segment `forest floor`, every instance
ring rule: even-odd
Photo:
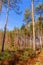
[[[24,50],[20,50],[16,52],[6,52],[0,53],[0,65],[43,65],[43,50],[39,51],[36,51],[36,53],[33,53],[35,52],[29,49],[28,51],[28,49],[26,50],[22,51]]]

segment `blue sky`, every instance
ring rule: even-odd
[[[22,14],[21,15],[17,15],[12,9],[9,13],[8,23],[7,28],[8,30],[12,30],[16,27],[20,28],[24,23],[23,20],[24,16],[24,12],[26,8],[32,9],[31,8],[31,0],[22,0],[23,2],[23,4],[21,4],[20,8],[22,12]],[[6,10],[4,6],[2,9],[2,12],[0,16],[0,29],[4,29],[5,22],[6,14]],[[37,4],[37,2],[35,2],[35,7]]]

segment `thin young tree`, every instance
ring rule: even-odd
[[[6,16],[6,21],[5,19],[6,24],[5,22],[4,32],[2,45],[2,53],[4,51],[4,47],[5,39],[6,32],[8,20],[9,13],[10,9],[12,9],[18,14],[20,14],[21,13],[19,9],[19,5],[16,4],[20,4],[20,0],[0,0],[1,5],[0,3],[1,6],[0,7],[0,12],[2,8],[2,4],[3,6],[4,4],[7,9]]]
[[[28,26],[31,21],[32,17],[31,19],[31,14],[30,9],[26,9],[24,14],[24,18],[26,25],[26,27],[27,31],[29,27]],[[30,35],[30,41],[31,39],[31,33]],[[29,32],[28,31],[28,33],[29,33]],[[26,34],[27,36],[27,33]],[[30,43],[31,45],[31,42]]]

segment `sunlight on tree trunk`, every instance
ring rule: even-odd
[[[33,50],[35,50],[35,28],[34,17],[34,0],[32,0],[32,18],[33,30]]]

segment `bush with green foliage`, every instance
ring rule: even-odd
[[[20,58],[21,60],[25,60],[29,58],[31,59],[35,57],[36,57],[36,55],[34,51],[33,50],[33,49],[26,48],[25,50],[24,48],[24,52],[23,52],[21,57]]]
[[[11,59],[12,55],[11,57],[11,53],[7,52],[4,52],[0,53],[0,59]]]

